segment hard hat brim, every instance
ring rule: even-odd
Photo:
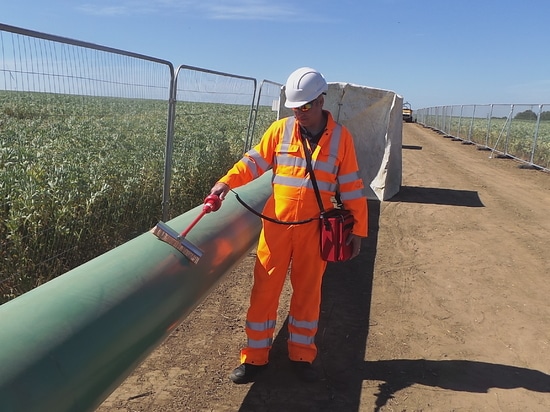
[[[284,104],[285,107],[288,108],[292,109],[293,108],[298,108],[310,102],[308,101],[301,101],[295,102],[287,100],[286,100]]]
[[[312,100],[300,101],[295,102],[290,100],[286,100],[284,104],[285,107],[290,108],[297,108],[302,106],[317,99],[322,95],[326,95],[326,91],[323,91],[313,99]]]

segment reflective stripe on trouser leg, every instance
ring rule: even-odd
[[[254,271],[254,284],[251,291],[250,304],[247,314],[246,332],[248,340],[247,347],[241,350],[241,363],[250,363],[260,365],[268,363],[269,352],[272,343],[279,300],[289,266],[291,253],[291,231],[289,227],[264,221],[264,226],[260,234]],[[269,250],[275,251],[272,255]]]
[[[314,341],[318,326],[319,313],[320,309],[322,277],[326,268],[326,262],[321,258],[319,242],[320,242],[319,222],[312,223],[295,227],[293,237],[296,245],[292,259],[291,278],[293,293],[290,306],[288,351],[291,360],[313,362],[317,354],[317,348]]]

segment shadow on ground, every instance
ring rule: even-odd
[[[388,201],[391,202],[402,202],[426,204],[433,204],[470,207],[484,207],[484,206],[479,197],[478,192],[473,191],[437,188],[406,186],[402,186],[399,192]]]
[[[369,200],[369,236],[364,242],[361,255],[349,262],[329,265],[323,281],[323,296],[319,329],[316,339],[319,349],[318,357],[314,364],[321,374],[321,380],[313,384],[302,383],[293,376],[288,360],[286,342],[288,337],[286,323],[275,340],[270,357],[270,366],[251,386],[240,408],[240,412],[298,411],[303,412],[341,412],[365,410],[365,405],[361,405],[361,391],[365,381],[381,382],[372,404],[373,411],[378,411],[392,399],[397,392],[415,384],[457,391],[484,393],[493,388],[509,389],[524,388],[531,391],[550,393],[550,376],[539,371],[511,366],[464,360],[443,360],[405,359],[364,361],[369,329],[373,271],[377,248],[380,210],[380,202]],[[413,201],[472,207],[483,207],[476,192],[426,188],[405,187],[392,201]],[[433,198],[443,195],[444,201],[435,202]]]
[[[368,333],[373,271],[377,245],[380,210],[380,201],[369,201],[369,236],[363,242],[361,255],[351,261],[337,264],[329,264],[323,282],[321,312],[316,340],[319,352],[314,365],[320,372],[322,380],[313,384],[304,384],[293,376],[287,356],[287,332],[286,321],[274,342],[270,357],[270,366],[252,385],[239,410],[243,412],[254,411],[302,411],[345,411],[358,410],[361,388],[365,350]]]
[[[422,146],[414,145],[404,145],[406,144],[402,145],[402,149],[409,150],[421,150],[423,149]]]
[[[379,386],[375,411],[377,411],[391,399],[396,392],[415,384],[452,390],[476,393],[487,393],[491,388],[509,389],[522,388],[532,391],[550,393],[550,375],[535,370],[511,366],[464,360],[426,360],[422,359],[414,360],[399,359],[395,360],[367,361],[363,366],[364,373],[360,380],[367,380],[384,381]]]

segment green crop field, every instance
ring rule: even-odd
[[[168,105],[166,101],[30,93],[0,92],[0,218],[0,304],[146,231],[161,218],[163,181]],[[215,181],[242,156],[247,135],[250,107],[236,105],[178,102],[176,107],[170,212],[174,217],[199,204]],[[277,116],[270,108],[262,107],[257,116],[255,139]]]

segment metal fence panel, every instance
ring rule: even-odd
[[[108,250],[150,227],[160,215],[162,173],[164,161],[163,150],[166,138],[166,121],[173,68],[170,63],[157,59],[4,25],[0,25],[0,261],[0,302],[38,285]]]
[[[546,110],[550,105],[522,104],[503,105],[504,104],[441,106],[419,109],[414,112],[417,122],[445,134],[477,145],[481,148],[492,150],[497,156],[513,158],[528,166],[550,170],[550,110]]]
[[[279,98],[281,84],[264,80],[259,91],[253,78],[182,65],[176,72],[172,63],[157,58],[0,24],[0,196],[0,234],[2,266],[0,270],[0,303],[40,284],[106,251],[151,227],[160,218],[166,220],[195,206],[216,180],[258,140],[261,133],[278,117],[272,101]]]
[[[505,142],[495,148],[495,149],[520,160],[524,162],[529,162],[531,157],[531,152],[534,144],[535,132],[537,126],[538,112],[538,105],[514,105],[514,115],[510,120]]]
[[[532,154],[531,153],[530,163],[538,165],[550,171],[550,105],[540,105],[538,120]]]
[[[166,172],[165,182],[169,182],[169,192],[165,192],[165,203],[171,206],[163,212],[165,216],[176,216],[196,205],[196,199],[205,197],[222,172],[228,170],[243,154],[252,129],[252,115],[256,90],[256,79],[189,66],[182,65],[178,69],[176,79],[176,106],[173,141],[168,143],[173,149],[171,166]]]
[[[259,142],[264,132],[265,132],[272,122],[276,121],[279,117],[280,100],[282,84],[267,80],[263,80],[259,89],[256,103],[254,121],[252,131],[251,138],[247,145],[247,150]]]

